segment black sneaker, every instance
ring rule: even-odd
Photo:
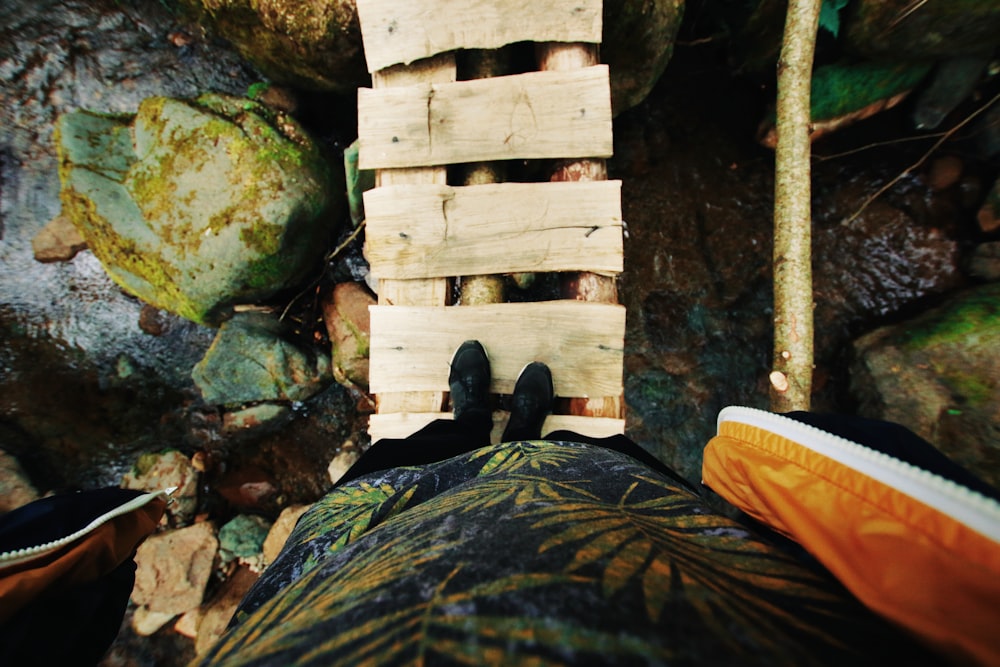
[[[463,343],[456,351],[450,363],[449,383],[454,416],[456,421],[475,423],[481,422],[484,418],[492,421],[492,411],[490,405],[490,395],[491,373],[488,357],[484,348],[478,341],[471,340]]]
[[[516,382],[512,398],[511,413],[509,421],[504,431],[501,441],[533,440],[540,439],[542,427],[546,417],[551,412],[554,399],[554,389],[550,369],[542,362],[532,362],[523,368]]]

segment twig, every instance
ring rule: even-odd
[[[364,228],[366,224],[366,220],[362,220],[358,226],[347,239],[331,252],[327,255],[325,259],[327,262],[331,261],[351,244],[357,237]]]
[[[866,199],[855,213],[841,223],[844,225],[848,225],[860,216],[863,211],[876,199],[897,184],[905,175],[918,168],[948,139],[959,130],[988,109],[1000,99],[999,93],[988,102],[946,132],[916,161]]]
[[[947,133],[941,132],[926,135],[907,137],[877,142],[872,143],[842,152],[828,155],[812,155],[816,161],[824,161],[849,156],[867,150],[884,146],[923,140],[944,136]]]
[[[358,236],[365,226],[367,220],[362,220],[358,226],[345,241],[338,245],[335,249],[325,256],[324,261],[326,263],[330,262],[348,247]],[[312,280],[304,289],[291,299],[283,310],[279,320],[283,321],[291,308],[298,300],[317,285],[322,277],[323,271],[321,271],[319,276]]]

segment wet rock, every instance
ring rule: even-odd
[[[86,241],[68,217],[63,215],[59,215],[54,218],[31,240],[35,260],[42,263],[67,261],[73,258],[79,252],[87,247]]]
[[[273,0],[263,3],[246,0],[183,0],[183,4],[195,12],[203,23],[229,42],[249,61],[273,81],[304,89],[331,91],[348,94],[359,86],[367,85],[368,80],[355,4],[354,0],[322,0],[302,4],[291,0]]]
[[[323,316],[332,346],[332,370],[337,381],[348,386],[368,387],[370,330],[369,306],[376,304],[376,299],[359,283],[349,282],[337,284],[323,303]]]
[[[613,111],[617,115],[637,105],[646,98],[664,71],[672,56],[674,44],[684,13],[684,0],[656,0],[652,2],[636,0],[625,0],[620,2],[605,2],[603,12],[603,34],[601,48],[601,60],[609,64],[611,72],[611,84]]]
[[[0,514],[4,514],[38,499],[40,495],[15,457],[0,448]]]
[[[982,2],[978,0],[954,0],[947,2],[923,2],[915,3],[911,0],[855,0],[844,18],[842,34],[845,47],[850,53],[872,59],[921,60],[991,52],[1000,42],[1000,7],[994,2]]]
[[[187,525],[192,521],[197,508],[198,492],[198,474],[189,458],[177,450],[169,450],[158,453],[148,453],[139,457],[133,468],[123,476],[121,483],[122,488],[152,492],[177,487],[171,495],[166,514],[171,517],[175,526]]]
[[[953,155],[944,155],[933,160],[927,173],[926,178],[928,187],[935,191],[941,191],[949,188],[958,183],[962,176],[964,164],[961,158]]]
[[[980,229],[987,233],[992,233],[1000,229],[1000,179],[998,179],[992,187],[986,199],[978,213],[977,218]]]
[[[932,295],[943,294],[962,285],[964,281],[961,265],[960,244],[945,230],[917,222],[903,211],[882,201],[875,201],[857,218],[848,224],[839,224],[837,216],[820,223],[814,233],[814,284],[815,288],[817,348],[820,354],[832,344],[826,334],[839,326],[851,325],[895,313]],[[849,186],[837,196],[841,203],[853,205],[862,198],[851,198]]]
[[[224,633],[236,609],[243,598],[260,576],[247,568],[240,567],[232,576],[227,579],[208,603],[204,605],[199,614],[196,635],[195,650],[198,655],[202,655],[207,652]]]
[[[330,174],[315,144],[294,120],[248,99],[209,94],[192,101],[157,97],[144,100],[135,117],[110,117],[80,110],[60,117],[57,130],[64,213],[71,217],[110,276],[130,293],[151,304],[200,323],[217,323],[234,303],[260,300],[293,283],[320,258],[326,231],[317,219],[329,209]]]
[[[263,544],[262,551],[265,566],[273,562],[280,553],[299,519],[312,505],[297,504],[284,509],[271,527]]]
[[[970,273],[974,276],[989,281],[1000,281],[1000,241],[979,244],[974,251],[970,263]]]
[[[164,334],[168,326],[168,319],[164,316],[164,312],[146,303],[140,311],[138,323],[141,330],[146,333],[152,336],[160,336]]]
[[[988,52],[981,54],[950,59],[937,65],[926,86],[917,97],[911,117],[915,128],[919,130],[931,130],[937,128],[946,117],[973,92],[992,55]]]
[[[260,573],[264,566],[263,545],[271,526],[270,522],[259,516],[239,514],[221,527],[218,534],[220,558],[223,567],[235,562],[250,569],[253,573]]]
[[[292,411],[288,406],[269,403],[263,403],[232,411],[227,411],[223,416],[223,431],[230,433],[250,429],[254,429],[263,425],[284,421],[290,416]]]
[[[159,620],[164,624],[174,617],[197,607],[201,604],[207,583],[211,574],[218,545],[214,526],[208,521],[187,527],[150,536],[138,549],[135,558],[137,565],[135,586],[132,595],[132,601],[144,611],[152,613],[151,623],[132,624],[138,633],[149,634],[157,629],[152,627]]]
[[[302,348],[284,338],[283,326],[276,318],[264,313],[247,312],[238,314],[221,326],[215,340],[203,359],[194,368],[192,376],[206,402],[215,405],[232,406],[261,401],[302,401],[322,390],[331,380],[329,358],[325,354]]]
[[[248,511],[266,511],[275,503],[278,492],[277,484],[273,476],[267,472],[257,467],[247,466],[228,472],[215,482],[214,487],[215,491],[231,505],[239,510]]]
[[[856,360],[852,366],[851,389],[860,404],[860,414],[901,423],[940,448],[947,455],[996,486],[1000,481],[1000,357],[996,353],[1000,346],[1000,284],[994,283],[969,290],[952,297],[943,305],[903,324],[877,329],[854,342]]]
[[[347,441],[334,458],[330,462],[328,469],[329,478],[332,483],[337,483],[360,458],[362,452],[355,446],[353,442]]]

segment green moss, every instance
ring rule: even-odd
[[[860,63],[849,65],[838,64],[817,68],[813,75],[811,93],[811,114],[814,121],[835,119],[912,89],[926,76],[931,66],[927,64],[898,64]]]
[[[284,227],[278,224],[259,221],[251,227],[246,227],[240,230],[240,238],[249,248],[262,255],[272,255],[280,251],[281,237]]]
[[[285,257],[277,255],[271,255],[252,262],[248,264],[244,279],[247,286],[253,289],[266,289],[270,290],[282,285],[288,278],[288,269]]]
[[[1000,337],[1000,284],[993,284],[981,288],[967,295],[962,299],[947,307],[930,322],[924,323],[917,323],[905,333],[902,343],[903,347],[910,350],[917,350],[943,345],[959,343],[971,335],[990,332],[993,336]]]
[[[134,242],[117,234],[109,221],[99,214],[93,200],[74,190],[65,188],[61,194],[63,209],[81,229],[91,249],[105,267],[116,267],[139,278],[155,288],[164,298],[149,302],[155,306],[169,310],[195,322],[203,323],[204,313],[179,290],[171,268],[164,262],[153,259],[147,251],[136,246]],[[114,270],[108,270],[109,276],[126,291],[135,294],[135,287],[129,283],[127,277]],[[141,294],[142,298],[149,299],[151,295]]]
[[[983,378],[968,374],[960,374],[956,372],[951,372],[943,375],[945,381],[953,391],[963,398],[966,405],[973,408],[982,406],[993,400],[997,389],[994,383],[990,383]]]

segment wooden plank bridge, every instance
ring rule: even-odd
[[[406,436],[433,419],[447,418],[447,368],[453,352],[465,339],[479,339],[490,354],[494,394],[510,394],[520,368],[533,359],[550,365],[560,408],[546,422],[545,431],[565,427],[594,437],[624,432],[622,391],[625,308],[617,303],[615,281],[623,267],[620,181],[607,181],[604,160],[612,154],[612,118],[608,67],[598,64],[597,50],[601,37],[601,0],[549,0],[543,4],[518,0],[358,0],[357,5],[373,88],[358,91],[360,168],[376,170],[376,187],[365,194],[367,258],[379,283],[379,305],[371,307],[370,388],[378,400],[368,428],[372,439]],[[558,272],[575,288],[554,302],[451,305],[451,280],[521,272]],[[518,42],[535,42],[539,71],[457,81],[456,51],[472,49],[497,49]],[[531,159],[562,161],[548,183],[448,184],[448,165]],[[507,415],[497,414],[494,441],[502,430]]]

